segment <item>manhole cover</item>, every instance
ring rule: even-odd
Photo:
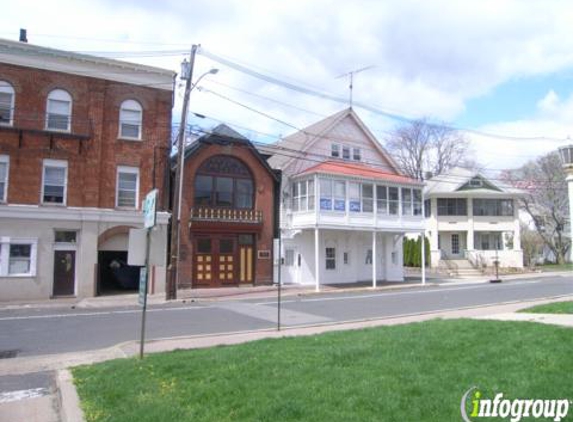
[[[2,359],[15,358],[19,352],[19,350],[0,350],[0,359]]]

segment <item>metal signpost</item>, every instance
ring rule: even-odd
[[[142,319],[141,328],[140,351],[139,356],[142,360],[144,352],[145,332],[148,285],[149,265],[150,243],[151,230],[156,225],[156,207],[158,190],[154,189],[147,194],[143,204],[144,222],[144,226],[146,230],[146,242],[145,267],[140,270],[139,302],[142,306]]]

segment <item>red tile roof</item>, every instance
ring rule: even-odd
[[[382,180],[390,182],[405,184],[411,184],[422,185],[422,183],[409,177],[387,172],[358,163],[353,163],[333,161],[327,161],[311,167],[302,172],[301,174],[319,173],[333,175],[344,175],[360,177],[370,179]]]

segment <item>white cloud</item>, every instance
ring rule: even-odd
[[[348,95],[348,80],[335,76],[370,64],[376,67],[357,75],[354,82],[354,99],[386,110],[414,117],[426,116],[451,121],[464,110],[466,101],[486,94],[508,80],[561,71],[573,67],[573,3],[564,1],[532,0],[486,0],[476,1],[436,0],[384,1],[366,0],[350,2],[327,0],[277,2],[265,0],[192,1],[112,0],[55,0],[51,2],[34,2],[33,6],[15,2],[4,4],[0,18],[1,36],[16,39],[19,27],[28,28],[30,42],[78,51],[94,51],[188,49],[192,43],[200,43],[209,50],[289,80],[344,97]],[[235,91],[213,82],[221,82],[255,94],[268,96],[326,116],[344,106],[293,92],[244,75],[200,56],[197,61],[197,75],[214,66],[221,68],[220,74],[205,79],[204,86],[301,127],[316,120],[318,115],[286,107]],[[536,133],[566,136],[566,117],[573,118],[573,98],[561,99],[553,92],[538,103],[539,114],[530,120],[488,126],[483,129],[522,135]],[[294,130],[205,92],[193,91],[191,110],[265,132],[288,134]],[[538,150],[531,144],[525,146],[480,139],[477,150],[490,155],[483,162],[495,162],[493,154],[509,153],[527,155]],[[135,60],[177,70],[183,55]],[[381,134],[391,123],[375,114],[360,112],[370,126]],[[62,35],[49,38],[40,34]]]

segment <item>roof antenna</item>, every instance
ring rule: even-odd
[[[370,65],[365,67],[353,70],[340,75],[336,77],[336,79],[343,78],[341,77],[349,76],[349,105],[350,109],[352,107],[353,99],[353,81],[354,75],[359,73],[370,69],[375,67],[374,65]]]

